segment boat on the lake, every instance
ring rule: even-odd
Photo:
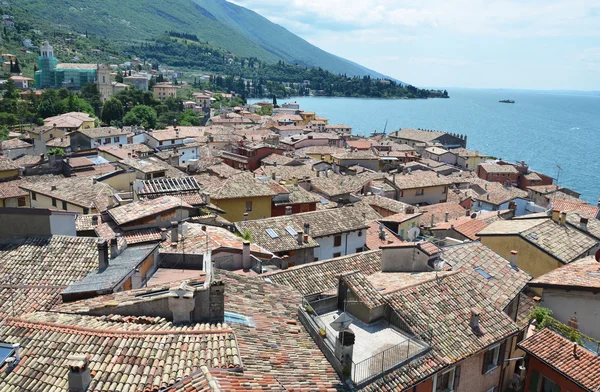
[[[501,100],[498,102],[503,103],[510,103],[514,104],[516,102],[513,100]]]

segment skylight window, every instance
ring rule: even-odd
[[[488,280],[491,280],[492,278],[492,276],[490,275],[481,268],[479,267],[477,267],[473,269],[481,275]]]
[[[323,198],[321,198],[320,201],[320,203],[324,205],[328,205],[329,203],[329,201]]]
[[[270,229],[266,229],[267,234],[273,239],[278,238],[279,238],[278,234],[277,233],[276,234],[274,230],[269,228]]]
[[[298,234],[294,228],[290,226],[288,226],[285,228],[288,233],[293,237],[294,237]]]
[[[0,344],[0,367],[4,364],[7,358],[11,357],[14,353],[14,349],[12,345],[13,344],[1,343]]]
[[[235,324],[239,324],[244,325],[250,327],[255,327],[255,325],[254,320],[250,317],[240,314],[229,312],[225,312],[224,315],[224,320],[226,323]]]

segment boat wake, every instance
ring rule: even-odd
[[[573,127],[569,130],[573,131],[576,130],[580,130],[580,128],[578,127]]]

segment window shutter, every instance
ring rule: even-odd
[[[497,365],[501,368],[504,368],[505,364],[505,356],[506,346],[507,342],[505,340],[505,342],[501,344],[499,348],[498,363]]]
[[[531,392],[537,392],[538,388],[539,376],[540,376],[538,372],[534,371],[533,370],[530,377],[529,390]]]
[[[459,386],[460,382],[461,366],[456,366],[454,376],[454,380],[453,389],[456,390]]]
[[[483,361],[482,370],[482,374],[484,374],[486,373],[488,369],[488,364],[492,361],[490,361],[492,353],[493,352],[489,350],[485,352]]]

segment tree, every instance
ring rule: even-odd
[[[10,131],[9,131],[8,127],[4,126],[0,126],[0,141],[7,140],[8,140],[8,136]]]
[[[10,77],[6,82],[5,85],[4,99],[17,99],[19,95],[18,91],[15,87],[14,82]]]
[[[93,83],[87,83],[81,88],[80,96],[88,102],[94,109],[96,115],[100,114],[102,103],[101,96],[97,84]]]
[[[21,70],[18,58],[15,58],[14,69],[14,73],[19,74],[21,74]]]
[[[123,74],[120,69],[119,71],[118,69],[118,71],[115,78],[116,82],[121,83],[123,83]]]
[[[273,107],[276,108],[278,107],[277,100],[277,98],[274,94],[273,97]]]
[[[102,109],[101,118],[102,122],[106,124],[110,124],[114,121],[120,122],[123,118],[124,112],[122,103],[116,98],[112,97],[107,100],[104,105]]]
[[[157,119],[157,113],[152,107],[144,105],[137,105],[127,113],[123,119],[124,125],[132,125],[141,126],[148,130],[156,127]]]

